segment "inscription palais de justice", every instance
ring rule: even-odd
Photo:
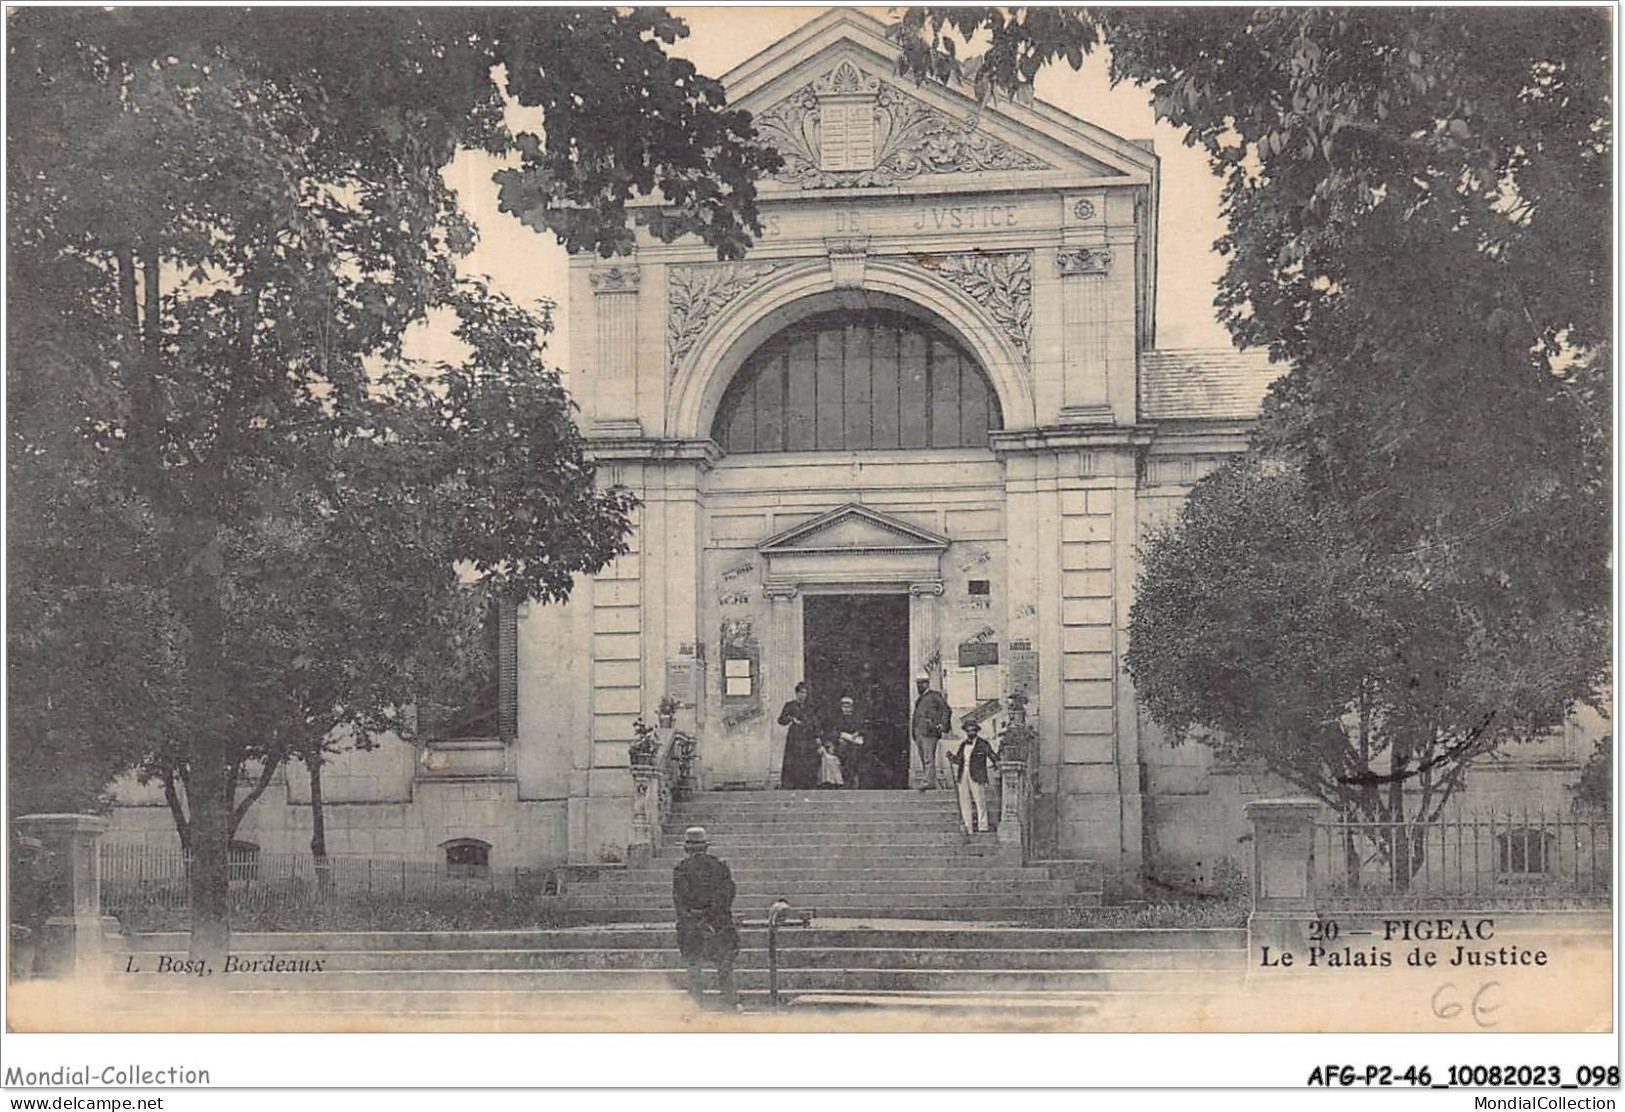
[[[818,220],[818,229],[804,227],[806,221],[791,215],[773,213],[763,216],[764,234],[769,238],[798,233],[807,234],[860,235],[904,231],[924,232],[985,230],[1016,227],[1021,225],[1021,207],[1014,203],[925,205],[865,212],[839,209],[809,218]]]

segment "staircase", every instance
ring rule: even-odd
[[[974,1016],[1080,1016],[1117,998],[1167,994],[1186,1000],[1238,986],[1247,952],[1242,930],[1083,929],[1076,924],[1102,901],[1099,869],[1013,864],[999,854],[995,836],[963,834],[950,792],[712,792],[675,805],[656,859],[570,885],[558,902],[560,927],[547,930],[240,934],[232,951],[241,962],[274,957],[285,964],[276,972],[218,978],[230,1001],[269,1023],[283,1010],[321,1016],[391,1015],[425,1022],[482,1020],[544,1029],[611,1013],[660,1026],[682,1006],[683,965],[676,947],[670,877],[688,825],[706,827],[714,854],[729,863],[737,886],[735,912],[746,920],[736,974],[742,1000],[753,1011],[766,1006],[769,989],[766,910],[780,896],[813,918],[810,926],[788,926],[779,931],[778,984],[782,1003],[794,1008],[944,1009]],[[191,978],[156,974],[160,956],[184,957],[185,935],[130,939],[111,961],[134,1009],[185,998],[196,990]]]
[[[956,801],[948,791],[709,792],[674,805],[658,858],[568,889],[563,906],[568,922],[672,923],[672,867],[683,858],[683,830],[696,824],[707,829],[713,855],[729,863],[736,883],[735,913],[761,919],[774,899],[784,897],[797,911],[810,911],[817,920],[943,920],[1065,926],[1076,909],[1101,904],[1101,880],[1098,868],[1057,878],[1044,866],[1012,864],[1001,855],[994,834],[966,835],[961,829]]]
[[[108,1004],[141,1016],[189,1007],[229,1007],[253,1026],[277,1026],[279,1015],[294,1013],[352,1030],[366,1017],[389,1016],[391,1025],[479,1020],[540,1029],[612,1016],[635,1027],[641,1020],[657,1030],[683,1007],[683,967],[671,926],[631,926],[531,931],[239,934],[232,952],[240,962],[276,958],[286,971],[215,977],[224,995],[200,996],[194,977],[155,974],[160,955],[185,958],[185,935],[151,935],[129,941],[110,961],[116,985],[127,991]],[[877,927],[789,927],[779,932],[780,1001],[790,1009],[900,1009],[1015,1019],[1085,1017],[1118,1000],[1135,1008],[1162,996],[1183,1005],[1239,987],[1246,955],[1244,930],[1067,929],[920,924]],[[769,981],[766,930],[746,927],[736,973],[742,1003],[752,1012],[767,1008]]]

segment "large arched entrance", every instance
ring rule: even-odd
[[[915,678],[923,669],[940,691],[958,662],[944,659],[939,630],[955,623],[945,609],[945,578],[977,578],[959,588],[956,614],[974,627],[951,631],[964,640],[1003,623],[989,592],[991,568],[1002,556],[1002,468],[989,446],[990,434],[1004,427],[1004,407],[978,359],[952,331],[916,312],[855,305],[801,315],[754,344],[720,394],[708,432],[725,454],[709,477],[707,497],[711,539],[706,575],[720,639],[722,676],[717,736],[705,751],[721,783],[777,783],[797,759],[785,763],[786,731],[777,719],[799,680],[812,686],[807,708],[821,736],[833,740],[860,728],[866,744],[856,763],[861,788],[903,788],[922,773],[911,753],[909,727]],[[944,569],[951,523],[965,522],[964,567]],[[763,593],[758,602],[741,572],[748,560]]]

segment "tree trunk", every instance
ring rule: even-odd
[[[194,742],[189,783],[192,862],[189,878],[191,918],[190,959],[206,961],[217,974],[221,971],[229,946],[229,874],[228,789],[225,767],[221,757],[222,740],[210,731],[201,731]]]
[[[1391,771],[1393,778],[1389,784],[1388,819],[1390,825],[1389,854],[1392,888],[1395,893],[1408,891],[1412,874],[1409,830],[1406,824],[1404,791],[1405,780],[1402,774],[1408,763],[1410,752],[1409,738],[1397,733],[1391,744]]]
[[[177,786],[175,772],[166,769],[163,774],[164,795],[172,816],[182,848],[183,857],[189,857],[191,852],[191,827]]]
[[[1345,863],[1347,890],[1352,894],[1360,891],[1361,881],[1360,854],[1350,813],[1345,810],[1343,814],[1344,823],[1343,830],[1343,848]]]
[[[176,599],[189,633],[188,672],[194,713],[187,763],[187,788],[192,860],[189,882],[192,930],[188,956],[220,972],[229,946],[229,849],[232,813],[236,789],[228,770],[236,764],[221,712],[225,697],[225,680],[220,665],[224,627],[220,581],[220,563],[214,527],[194,522],[187,538],[192,556],[176,583]],[[218,980],[204,979],[205,984],[220,984]]]
[[[331,867],[328,859],[325,835],[325,822],[322,786],[322,774],[323,756],[318,748],[314,753],[304,755],[310,778],[311,793],[312,827],[311,848],[319,891],[326,893],[331,887]]]

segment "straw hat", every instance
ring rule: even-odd
[[[708,839],[706,829],[700,826],[687,827],[684,837],[684,844],[685,850],[705,850],[708,846]]]

